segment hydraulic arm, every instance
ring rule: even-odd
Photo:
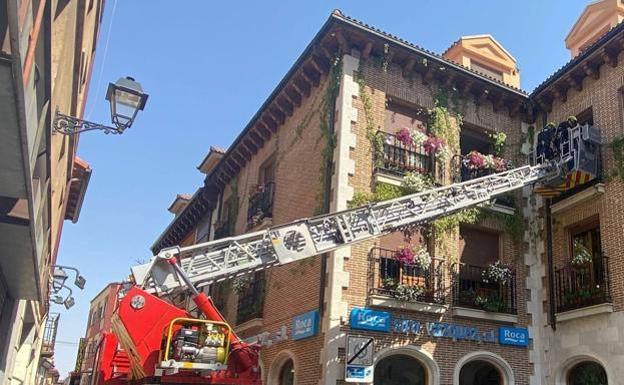
[[[557,177],[560,172],[558,163],[551,162],[533,166],[525,166],[467,181],[436,188],[390,200],[371,204],[365,206],[305,219],[255,232],[185,247],[175,247],[164,249],[148,263],[133,267],[132,272],[137,283],[141,283],[147,292],[169,292],[177,287],[202,286],[279,264],[283,264],[303,259],[395,231],[403,227],[418,224],[490,201],[493,197],[539,182],[544,182]],[[168,263],[174,258],[180,264]]]

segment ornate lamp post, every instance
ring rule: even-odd
[[[57,110],[53,124],[53,131],[59,133],[66,135],[74,135],[78,133],[95,130],[102,130],[106,134],[120,134],[132,125],[139,110],[143,110],[149,95],[144,93],[140,84],[130,77],[121,78],[115,83],[109,83],[107,91],[106,98],[109,102],[111,107],[111,120],[115,127],[107,126],[63,114]]]
[[[51,284],[52,294],[56,294],[49,299],[52,303],[64,305],[66,309],[71,308],[75,302],[72,289],[68,286],[64,284],[69,277],[65,269],[73,271],[75,274],[74,284],[80,289],[84,289],[86,280],[77,269],[69,266],[54,265],[52,266],[53,270]],[[69,294],[65,297],[59,294],[62,288],[68,290]]]

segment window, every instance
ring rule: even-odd
[[[279,378],[279,385],[294,385],[294,379],[295,373],[293,360],[290,359],[285,362],[280,371]]]
[[[503,383],[501,373],[494,365],[487,361],[481,360],[477,360],[469,362],[462,367],[460,373],[460,385],[502,385]]]
[[[272,155],[269,159],[264,162],[260,168],[259,177],[259,185],[265,185],[275,181],[276,164],[275,159],[275,155]]]
[[[471,151],[475,150],[483,154],[491,154],[492,150],[492,144],[487,132],[484,129],[472,126],[468,126],[464,125],[461,129],[460,134],[460,147],[462,155],[466,155]]]
[[[499,253],[499,234],[495,232],[467,226],[460,226],[459,250],[460,260],[463,263],[480,267],[483,267],[490,263],[498,260],[500,256]]]
[[[417,130],[422,132],[426,132],[426,117],[421,115],[419,108],[411,107],[393,101],[389,101],[386,110],[385,121],[383,131],[394,134],[403,128],[408,128],[413,130]]]
[[[606,372],[602,366],[595,362],[589,362],[582,362],[574,366],[570,371],[568,375],[568,379],[566,383],[569,385],[608,385]]]
[[[212,215],[208,211],[204,216],[199,222],[197,227],[196,238],[195,242],[198,243],[204,242],[209,239],[211,220]]]
[[[427,385],[427,372],[423,364],[415,358],[404,354],[396,354],[384,358],[375,365],[374,374],[374,384],[390,384],[413,385]]]
[[[593,260],[599,259],[601,255],[600,227],[598,218],[594,218],[587,223],[570,229],[570,256],[573,257],[581,250],[589,252],[591,255]]]
[[[594,124],[593,115],[593,109],[594,108],[590,107],[576,115],[577,120],[580,125],[584,125],[587,124],[592,125]]]

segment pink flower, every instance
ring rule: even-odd
[[[465,162],[468,167],[472,169],[481,169],[485,167],[485,160],[484,155],[475,150],[474,149],[473,151],[469,152],[465,159]]]
[[[444,139],[438,138],[434,136],[428,136],[428,137],[423,143],[423,147],[426,153],[429,154],[434,154],[440,149],[446,145],[446,143]]]
[[[406,146],[412,146],[413,144],[413,140],[409,129],[405,127],[404,127],[396,133],[396,139],[402,143]]]
[[[397,250],[394,256],[394,257],[399,263],[410,265],[414,263],[414,257],[415,257],[413,252],[410,248],[406,247],[400,248],[402,249]]]

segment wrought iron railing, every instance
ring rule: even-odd
[[[275,189],[275,182],[271,182],[257,187],[257,191],[250,197],[247,215],[247,223],[248,227],[253,227],[261,223],[263,219],[272,217],[274,193]]]
[[[556,312],[562,312],[572,310],[594,305],[611,302],[609,279],[608,257],[604,256],[600,256],[589,263],[581,266],[566,266],[555,270],[555,294]]]
[[[394,258],[396,251],[382,248],[374,248],[371,252],[371,273],[372,281],[370,287],[370,293],[392,297],[400,300],[412,302],[445,303],[446,287],[444,283],[444,272],[446,265],[444,260],[433,258],[428,268],[424,269],[418,266],[401,263]]]
[[[237,324],[240,324],[255,318],[262,318],[263,314],[265,291],[265,283],[264,272],[257,272],[253,277],[251,281],[239,295],[237,309]]]
[[[504,282],[485,282],[484,275],[485,268],[467,264],[460,263],[453,266],[453,305],[455,306],[472,308],[501,313],[517,314],[516,289],[516,276],[513,271],[510,277]]]
[[[57,332],[58,324],[60,313],[49,313],[45,325],[44,333],[42,341],[42,355],[53,355]]]
[[[395,135],[386,132],[378,131],[377,135],[381,135],[383,143],[383,150],[379,153],[375,154],[375,158],[376,169],[388,173],[401,176],[407,172],[415,172],[425,174],[432,172],[434,165],[434,158],[428,155],[421,144],[420,146],[407,145],[398,140]]]

